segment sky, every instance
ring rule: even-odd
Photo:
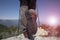
[[[60,1],[58,0],[37,0],[37,8],[36,6],[37,10],[36,8],[38,15],[39,13],[38,17],[39,15],[39,21],[43,23],[47,23],[47,18],[49,18],[51,16],[55,16],[58,20],[58,24],[60,24],[60,20],[59,22],[60,18],[59,19],[60,15]],[[0,19],[19,19],[19,8],[20,4],[19,6],[19,0],[0,0]]]
[[[19,0],[0,0],[0,19],[18,19],[19,17]]]
[[[37,3],[37,11],[38,9],[40,23],[45,23],[46,24],[48,20],[47,21],[48,18],[53,16],[56,17],[58,23],[56,24],[60,24],[60,20],[59,22],[60,18],[60,1],[58,0],[38,0]]]

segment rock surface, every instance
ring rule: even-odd
[[[60,38],[58,37],[44,37],[38,36],[34,38],[36,39],[34,40],[60,40]],[[30,40],[26,38],[25,39],[22,33],[21,35],[12,37],[11,38],[3,39],[1,40]]]
[[[47,34],[47,32],[40,28],[40,30],[38,27],[38,30],[36,34],[37,35],[33,35],[35,36],[34,40],[60,40],[60,37],[43,37],[39,35],[44,35],[44,32],[46,36]],[[1,39],[4,40],[30,40],[26,38],[25,38],[23,34],[18,35],[20,36],[9,37],[11,38]]]

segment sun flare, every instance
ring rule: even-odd
[[[48,24],[52,26],[55,25],[57,25],[58,20],[57,19],[57,18],[53,16],[49,16],[51,17],[48,17]]]

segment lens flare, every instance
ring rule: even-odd
[[[51,17],[48,17],[48,23],[50,26],[54,26],[57,25],[58,21],[57,17],[53,16],[49,16]]]

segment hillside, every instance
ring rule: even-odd
[[[0,19],[0,24],[2,24],[8,26],[14,25],[18,25],[18,20],[4,20]]]

